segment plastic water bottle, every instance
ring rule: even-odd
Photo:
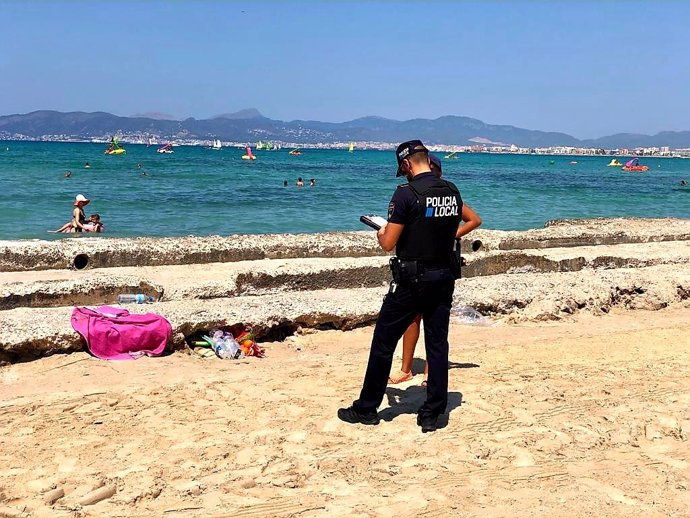
[[[451,308],[451,314],[453,321],[460,324],[482,326],[488,326],[492,325],[492,322],[473,308],[466,306],[459,306]]]
[[[117,298],[118,304],[122,304],[135,303],[139,304],[156,302],[155,301],[154,297],[141,294],[120,294]]]
[[[238,359],[244,357],[244,353],[243,352],[231,333],[221,331],[217,331],[212,335],[213,348],[217,356],[222,359]]]

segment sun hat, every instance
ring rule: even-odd
[[[428,152],[428,150],[424,145],[421,140],[412,140],[401,143],[396,150],[396,156],[398,167],[396,177],[403,176],[402,165],[403,160],[416,153],[423,152]]]
[[[85,202],[83,203],[87,204],[91,201],[82,194],[77,194],[79,195],[76,195],[74,204],[76,205],[76,204],[80,202]]]
[[[440,174],[442,171],[442,166],[440,158],[436,155],[430,152],[429,157],[430,163],[433,164]]]

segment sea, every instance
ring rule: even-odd
[[[104,236],[195,236],[272,233],[305,233],[368,229],[359,222],[360,215],[371,213],[385,216],[392,193],[403,180],[395,177],[396,164],[394,151],[303,149],[300,156],[289,155],[287,149],[254,152],[258,160],[243,161],[244,148],[228,147],[216,151],[198,146],[177,146],[172,154],[158,154],[155,146],[126,145],[127,155],[104,155],[105,144],[2,141],[0,145],[0,239],[72,239],[76,236],[48,233],[70,220],[74,197],[81,193],[91,200],[84,212],[100,214],[106,230]],[[459,154],[457,159],[444,159],[441,152],[444,176],[459,187],[464,201],[483,218],[483,228],[509,230],[541,228],[548,220],[618,216],[690,218],[690,188],[679,186],[682,178],[690,182],[690,160],[677,158],[641,158],[641,163],[651,167],[647,173],[627,173],[607,165],[611,157],[488,154]],[[305,187],[294,185],[302,177]],[[313,177],[316,186],[308,186]]]

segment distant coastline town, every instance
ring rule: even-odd
[[[269,142],[268,149],[350,149],[392,150],[406,138],[419,137],[435,151],[446,153],[476,153],[542,155],[690,157],[690,131],[665,131],[652,135],[621,133],[585,140],[564,133],[525,129],[513,126],[487,124],[480,120],[462,116],[448,115],[433,119],[418,119],[403,121],[370,116],[343,122],[326,122],[306,120],[281,121],[265,117],[256,109],[250,108],[205,119],[188,118],[180,121],[167,114],[149,113],[125,117],[103,112],[64,112],[41,110],[30,113],[0,116],[0,140],[52,142],[78,142],[109,143],[114,137],[124,144],[187,146],[204,146],[238,148],[255,147],[262,149],[261,142]]]
[[[429,149],[437,152],[462,154],[469,153],[537,155],[615,156],[643,156],[665,158],[690,158],[690,148],[672,148],[668,146],[654,147],[637,147],[609,149],[589,147],[563,146],[533,147],[479,142],[472,145],[430,144]],[[211,146],[215,139],[184,138],[176,137],[166,139],[148,134],[116,132],[110,135],[87,138],[68,135],[43,135],[38,137],[0,132],[0,141],[49,142],[78,143],[109,143],[113,135],[118,135],[120,143],[157,146],[170,143],[174,146]],[[357,150],[394,150],[398,143],[387,142],[361,141],[314,143],[289,142],[273,140],[273,150],[301,148],[299,149],[348,149],[352,143]],[[255,146],[258,141],[221,141],[222,147],[242,149]]]

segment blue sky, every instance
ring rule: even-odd
[[[565,132],[584,139],[619,132],[655,133],[664,130],[690,130],[690,1],[610,1],[346,2],[109,1],[58,1],[4,0],[0,5],[0,114],[23,113],[39,109],[106,111],[122,115],[158,111],[182,117],[203,118],[254,106],[270,118],[344,121],[371,114],[395,119],[432,118],[447,114],[471,116],[489,123]]]

